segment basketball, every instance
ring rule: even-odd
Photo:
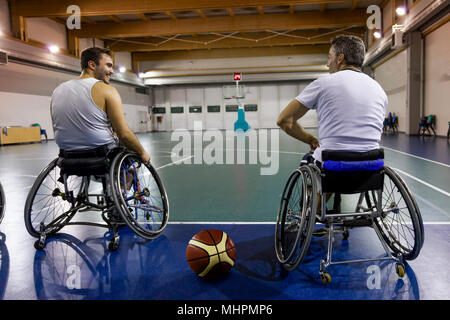
[[[203,230],[192,237],[186,249],[186,259],[191,269],[199,276],[206,279],[214,279],[222,277],[228,273],[232,267],[233,267],[236,255],[236,248],[231,238],[224,232],[220,230],[208,229],[210,230]]]

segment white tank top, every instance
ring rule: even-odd
[[[70,80],[59,85],[54,91],[52,97],[52,118],[55,135],[55,140],[60,149],[69,150],[79,150],[90,149],[104,145],[117,145],[117,138],[114,136],[111,124],[106,113],[97,106],[92,99],[91,89],[99,80],[92,78]]]

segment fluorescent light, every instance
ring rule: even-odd
[[[143,72],[139,72],[138,75],[139,78],[144,78],[145,74]]]
[[[126,68],[122,66],[119,67],[119,72],[123,73],[126,72]]]
[[[0,28],[0,37],[3,36],[3,32]]]
[[[398,7],[396,10],[397,15],[402,16],[406,14],[406,10],[405,7]]]
[[[50,45],[48,48],[48,50],[52,53],[58,53],[59,51],[59,47],[55,45]]]
[[[373,34],[376,39],[380,39],[382,35],[381,36],[381,32],[377,31],[376,30]]]

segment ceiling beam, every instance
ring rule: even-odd
[[[183,37],[183,41],[174,40],[166,42],[160,39],[155,41],[135,40],[128,42],[125,39],[121,41],[113,40],[105,40],[105,47],[107,47],[115,52],[125,51],[132,52],[174,51],[181,50],[195,50],[208,49],[231,48],[259,47],[278,46],[324,44],[329,44],[332,38],[337,34],[348,33],[344,31],[333,34],[329,34],[322,36],[325,32],[315,31],[298,31],[289,33],[290,36],[282,35],[264,40],[265,35],[249,35],[225,38],[214,42],[219,36]],[[352,34],[361,36],[365,33],[363,28],[355,28],[350,30]],[[298,37],[312,38],[313,39],[296,38]],[[159,42],[164,42],[160,45],[155,46]],[[265,36],[273,34],[269,33]],[[206,44],[211,41],[213,42]]]
[[[85,22],[89,24],[96,24],[96,22],[90,18],[88,17],[82,16],[81,19],[82,22]]]
[[[329,51],[329,45],[304,45],[305,46],[270,47],[264,50],[257,48],[245,48],[223,49],[200,50],[184,51],[160,52],[153,52],[145,53],[143,52],[133,53],[133,57],[134,61],[172,60],[199,59],[231,58],[246,57],[275,56],[310,54],[322,54],[326,55]],[[326,63],[326,56],[324,56],[324,63]]]
[[[317,4],[346,2],[349,0],[250,0],[240,1],[218,0],[198,0],[194,1],[180,0],[153,1],[131,0],[124,1],[120,0],[97,1],[87,0],[77,0],[76,3],[81,9],[82,15],[89,16],[127,14],[132,14],[156,12],[179,11],[198,9],[216,9],[246,7],[269,6],[294,5],[299,4]],[[26,0],[15,0],[14,5],[17,15],[27,17],[59,17],[68,16],[67,9],[69,6],[74,4],[74,0],[48,0],[44,1]]]
[[[143,21],[149,21],[150,19],[143,13],[137,13],[136,16],[137,16]]]
[[[176,16],[170,11],[166,11],[165,13],[173,20],[178,20]]]
[[[352,6],[351,6],[350,10],[354,10],[357,6],[359,2],[359,0],[353,0]]]
[[[112,23],[104,23],[93,26],[88,25],[78,30],[71,30],[77,38],[117,38],[134,37],[157,36],[164,36],[176,34],[211,33],[270,30],[289,30],[323,28],[335,28],[351,26],[364,26],[366,21],[366,14],[365,10],[334,10],[332,11],[318,12],[314,11],[310,12],[297,12],[293,14],[278,14],[249,16],[239,16],[213,17],[206,19],[199,18],[170,20],[162,20],[147,22],[135,21],[137,22],[127,22],[122,24]]]
[[[112,20],[117,23],[123,23],[124,21],[118,17],[114,15],[108,15],[108,18]]]

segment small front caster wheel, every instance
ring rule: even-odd
[[[111,240],[108,245],[108,249],[111,251],[116,251],[119,247],[119,238],[115,238]]]
[[[36,240],[34,243],[34,246],[36,250],[42,250],[44,249],[46,245],[45,241]]]
[[[329,284],[331,282],[331,278],[330,274],[329,274],[325,272],[321,273],[320,276],[321,282],[325,285]]]
[[[396,263],[396,272],[400,278],[403,278],[406,272],[405,271],[405,266],[401,263]]]

